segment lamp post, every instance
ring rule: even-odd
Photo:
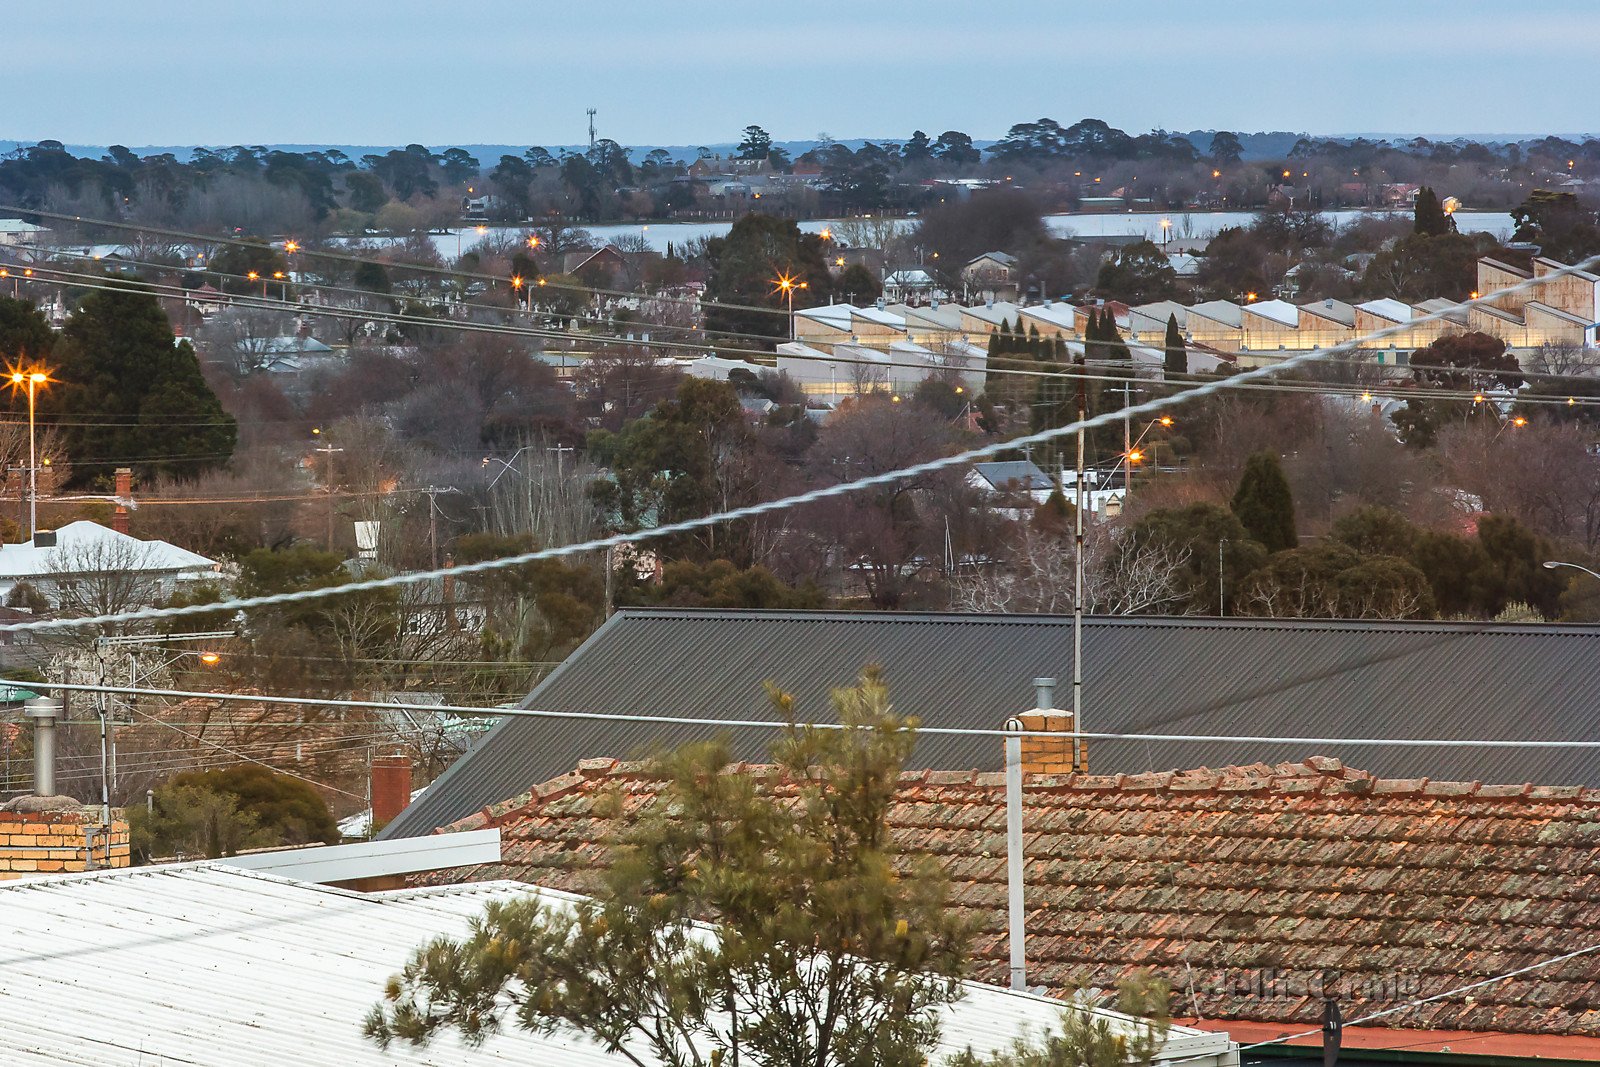
[[[29,427],[29,482],[28,487],[29,505],[28,533],[30,541],[37,529],[36,516],[37,490],[36,416],[36,390],[50,382],[48,371],[38,366],[27,369],[12,369],[10,376],[10,382],[14,390],[25,386],[27,391]]]
[[[1590,568],[1574,563],[1562,561],[1544,561],[1542,565],[1545,569],[1553,570],[1559,568],[1565,567],[1577,570],[1589,575],[1597,580],[1600,580],[1600,574]]]
[[[787,299],[787,310],[791,336],[791,340],[795,339],[795,323],[793,309],[794,290],[808,288],[808,282],[796,282],[792,275],[782,274],[776,280],[776,291],[784,293]]]

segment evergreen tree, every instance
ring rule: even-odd
[[[142,284],[111,281],[113,287],[88,294],[62,330],[56,346],[54,376],[59,382],[41,395],[41,409],[58,416],[79,416],[61,427],[77,483],[109,475],[118,466],[132,466],[144,479],[161,476],[187,479],[229,461],[237,440],[237,427],[203,377],[189,341],[175,342],[173,331],[155,296]]]
[[[1231,503],[1231,508],[1253,540],[1260,541],[1271,553],[1297,548],[1298,540],[1291,491],[1276,454],[1269,451],[1254,453],[1248,459],[1238,488]]]
[[[1167,323],[1164,344],[1165,359],[1164,364],[1164,373],[1168,380],[1184,375],[1188,373],[1188,364],[1186,344],[1182,332],[1177,323],[1175,314],[1171,314]]]
[[[55,338],[48,321],[30,302],[0,296],[0,358],[7,366],[26,366],[47,362]]]
[[[1124,360],[1131,361],[1131,353],[1123,339],[1116,324],[1114,313],[1110,307],[1104,307],[1101,317],[1101,322],[1098,332],[1101,343],[1098,358],[1112,360]]]
[[[911,723],[892,714],[882,677],[869,670],[858,686],[833,693],[842,729],[795,726],[773,749],[779,774],[764,780],[738,771],[725,742],[690,744],[656,762],[661,791],[628,821],[594,897],[553,909],[531,896],[494,904],[465,937],[421,946],[366,1019],[365,1035],[385,1047],[395,1040],[421,1046],[446,1030],[475,1043],[505,1024],[543,1033],[558,1027],[576,1029],[613,1051],[627,1044],[655,1063],[830,1067],[924,1063],[938,1034],[936,1011],[961,996],[969,936],[966,921],[947,901],[946,880],[931,860],[900,874],[888,817],[897,778],[915,743]],[[779,712],[794,716],[793,698],[773,693]],[[715,922],[715,937],[706,937],[701,921]]]
[[[1441,200],[1432,188],[1424,186],[1418,192],[1414,205],[1414,233],[1423,236],[1442,236],[1456,231],[1454,220],[1445,212]]]

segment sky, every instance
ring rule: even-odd
[[[102,145],[279,144],[573,144],[587,140],[586,108],[596,108],[598,134],[626,144],[692,145],[736,141],[743,126],[759,123],[780,141],[817,137],[903,139],[915,129],[999,138],[1013,122],[1094,116],[1134,133],[1151,129],[1491,135],[1600,132],[1600,67],[1589,53],[1600,32],[1600,5],[1591,0],[1544,0],[1520,4],[1479,0],[1346,0],[1318,4],[1255,0],[1122,0],[1114,4],[1061,0],[812,0],[782,5],[733,0],[483,0],[457,5],[430,0],[139,0],[6,0],[0,138]]]

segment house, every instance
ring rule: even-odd
[[[187,290],[185,294],[185,304],[203,318],[207,318],[219,312],[230,301],[223,293],[208,283],[204,283],[198,287]]]
[[[891,271],[884,276],[882,285],[884,297],[891,301],[905,301],[920,298],[924,301],[934,293],[938,283],[928,271],[919,267],[906,267]]]
[[[1408,1060],[1466,1056],[1474,1063],[1600,1060],[1600,957],[1589,951],[1599,929],[1600,789],[1375,776],[1326,757],[1214,769],[1100,774],[1036,773],[1069,738],[1059,738],[1023,755],[1022,811],[1027,976],[1051,991],[1112,987],[1145,970],[1168,982],[1175,1021],[1260,1042],[1296,1034],[1290,1049],[1247,1048],[1253,1057],[1319,1055],[1323,1004],[1335,1001],[1346,1019],[1343,1063],[1374,1063],[1401,1049]],[[663,784],[648,765],[595,757],[463,819],[452,830],[498,829],[504,842],[501,862],[423,876],[420,882],[511,879],[579,893],[594,886],[623,821],[651,808]],[[903,869],[930,858],[947,872],[952,904],[976,923],[977,978],[996,982],[1008,969],[1005,776],[993,773],[918,770],[901,774],[888,817]],[[773,767],[742,765],[757,788],[783,798],[798,788]]]
[[[1427,622],[1137,617],[1086,618],[1083,636],[1085,728],[1111,733],[1359,738],[1589,740],[1600,736],[1600,702],[1595,701],[1594,652],[1600,626]],[[1071,678],[1072,618],[1057,616],[891,612],[620,610],[526,697],[522,706],[557,712],[607,712],[727,720],[769,717],[764,685],[769,680],[794,694],[802,714],[826,714],[830,689],[852,682],[866,663],[882,664],[897,706],[930,726],[990,729],[1033,704],[1033,677]],[[591,756],[619,755],[724,733],[710,725],[507,717],[385,831],[385,836],[420,836],[559,775]],[[1600,786],[1600,751],[1590,748],[1402,748],[1353,742],[1318,746],[1322,752],[1383,776]],[[1150,740],[1137,738],[1097,740],[1090,767],[1100,773],[1141,773],[1155,768],[1247,765],[1264,757],[1262,744],[1224,740]],[[995,738],[929,734],[921,739],[909,765],[916,768],[993,770],[1001,765]],[[725,732],[740,759],[761,759],[771,738],[764,730],[732,727]],[[1268,747],[1272,757],[1305,754],[1302,745]]]
[[[0,246],[10,246],[17,247],[35,244],[42,240],[51,231],[47,228],[14,218],[0,218]]]
[[[1019,294],[1016,275],[1017,267],[1017,257],[1004,252],[992,251],[977,256],[962,267],[961,277],[968,299],[1015,300]]]
[[[550,1065],[565,1067],[660,1067],[635,1046],[616,1054],[571,1029],[542,1034],[509,1025],[477,1046],[447,1032],[423,1049],[398,1042],[385,1050],[363,1037],[361,1022],[413,951],[440,937],[463,938],[487,905],[531,898],[554,910],[570,909],[578,898],[567,892],[505,881],[364,893],[321,883],[363,845],[308,849],[217,861],[33,878],[0,886],[0,903],[12,928],[0,953],[0,1049],[7,1067],[55,1067],[62,1064],[205,1064],[209,1067],[480,1067]],[[1063,1012],[1089,1011],[1117,1032],[1130,1032],[1136,1021],[1108,1010],[968,981],[963,998],[938,1010],[941,1035],[929,1062],[938,1067],[969,1048],[983,1055],[1058,1026]],[[1180,1025],[1171,1032],[1157,1064],[1238,1067],[1238,1050],[1225,1035]]]
[[[990,497],[1013,499],[1023,498],[1035,505],[1043,505],[1057,488],[1056,481],[1030,460],[983,462],[974,464],[966,479],[968,486]]]
[[[310,336],[294,335],[240,339],[234,347],[262,370],[271,373],[296,373],[324,362],[335,353],[332,347]]]
[[[79,520],[54,531],[39,531],[30,542],[0,545],[0,599],[8,595],[19,583],[29,583],[54,604],[110,598],[118,602],[115,608],[102,604],[107,610],[123,610],[165,599],[182,584],[215,579],[219,568],[218,562],[160,540],[142,540],[87,520]]]

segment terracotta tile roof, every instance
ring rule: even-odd
[[[1132,775],[1031,777],[1025,795],[1029,979],[1059,993],[1076,983],[1106,988],[1134,968],[1150,967],[1172,983],[1176,1016],[1316,1025],[1324,995],[1340,999],[1346,1019],[1600,943],[1600,789],[1373,778],[1327,757],[1306,762]],[[623,796],[622,815],[649,804],[661,786],[642,763],[585,760],[576,770],[446,828],[502,827],[502,863],[429,875],[431,883],[508,877],[564,890],[593,891],[615,824],[596,812],[596,799],[614,790]],[[1006,974],[1004,796],[1000,774],[918,770],[904,774],[893,818],[901,850],[937,856],[950,874],[952,903],[977,921],[978,978],[1000,983]],[[1389,1018],[1394,1027],[1600,1037],[1600,955],[1581,958]],[[770,767],[740,765],[781,792],[790,788]]]

